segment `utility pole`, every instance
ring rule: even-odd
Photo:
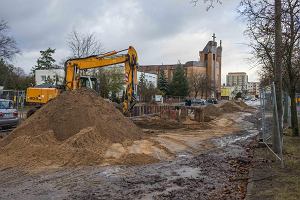
[[[281,139],[283,135],[282,118],[283,114],[282,103],[282,54],[282,29],[281,25],[282,11],[282,5],[281,0],[275,0],[275,57],[274,59],[275,63],[274,76],[274,80],[276,92],[276,99],[278,114],[278,119],[276,120],[278,124],[279,128],[279,135],[276,130],[277,129],[274,129],[273,134],[273,149],[276,153],[280,153],[280,149]]]
[[[214,50],[213,48],[213,55],[214,55],[213,58],[213,89],[212,87],[213,91],[213,98],[216,98],[216,71],[215,73],[216,69],[216,60],[217,54],[216,54],[217,52],[216,51],[217,45]],[[216,39],[215,33],[214,32],[212,37],[213,39],[213,46],[214,48],[215,43],[215,39]]]

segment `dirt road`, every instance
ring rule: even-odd
[[[159,162],[154,164],[150,164],[134,166],[108,166],[104,167],[98,166],[90,167],[62,168],[44,171],[29,172],[14,168],[1,169],[0,174],[0,198],[3,199],[243,199],[245,194],[250,160],[252,155],[251,146],[254,137],[257,133],[254,114],[240,113],[235,118],[240,130],[225,134],[217,135],[214,137],[208,137],[206,142],[213,144],[213,148],[205,148],[200,151],[192,151],[184,148],[180,151],[173,151],[176,153],[174,159]]]

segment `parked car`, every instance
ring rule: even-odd
[[[192,105],[192,101],[190,99],[186,99],[185,102],[185,106],[191,106]]]
[[[243,100],[247,101],[251,100],[251,97],[245,97],[245,99]]]
[[[218,104],[218,103],[217,99],[213,98],[211,98],[207,100],[207,103],[212,104]]]
[[[192,100],[192,105],[205,105],[205,100],[201,99],[196,99]]]
[[[0,127],[1,129],[5,128],[9,128],[14,127],[18,125],[19,121],[18,113],[16,109],[14,109],[13,105],[13,101],[4,99],[0,99]]]

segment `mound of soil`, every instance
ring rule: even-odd
[[[219,107],[226,113],[236,112],[243,111],[243,108],[234,102],[233,102],[230,101],[226,102],[222,105]]]
[[[126,145],[131,143],[135,140],[141,139],[143,131],[127,118],[109,102],[100,97],[93,91],[86,89],[81,89],[74,91],[66,91],[40,109],[17,128],[8,136],[0,141],[0,166],[14,166],[18,165],[31,166],[62,166],[66,165],[71,166],[101,164],[103,161],[103,155],[106,149],[113,143],[120,143]]]
[[[158,130],[165,129],[176,129],[184,127],[181,123],[175,120],[171,119],[160,118],[159,116],[147,116],[145,117],[140,117],[134,118],[132,119],[135,124],[141,128],[148,129],[160,129]]]
[[[217,117],[221,115],[222,113],[222,109],[221,109],[213,104],[210,104],[208,105],[203,108],[204,110],[204,115],[206,116],[210,116]]]
[[[244,108],[252,108],[245,103],[246,102],[240,101],[236,101],[233,103],[235,103],[241,107]]]

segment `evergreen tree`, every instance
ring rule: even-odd
[[[187,77],[186,77],[184,69],[182,65],[180,64],[178,64],[174,71],[173,78],[170,85],[170,95],[175,96],[181,96],[185,97],[188,96],[189,92],[189,87]]]
[[[48,49],[44,51],[40,51],[41,55],[37,60],[37,65],[33,67],[32,71],[43,69],[55,69],[59,67],[55,65],[54,66],[55,61],[56,60],[52,57],[55,52],[55,49],[48,48]]]
[[[142,73],[139,79],[138,88],[136,89],[138,89],[137,93],[138,91],[138,96],[140,97],[140,101],[144,101],[145,96],[145,92],[147,88],[147,84],[145,76],[145,73]]]
[[[157,86],[159,90],[164,94],[162,95],[166,95],[168,92],[169,91],[169,87],[167,79],[163,70],[160,70],[158,78]]]

